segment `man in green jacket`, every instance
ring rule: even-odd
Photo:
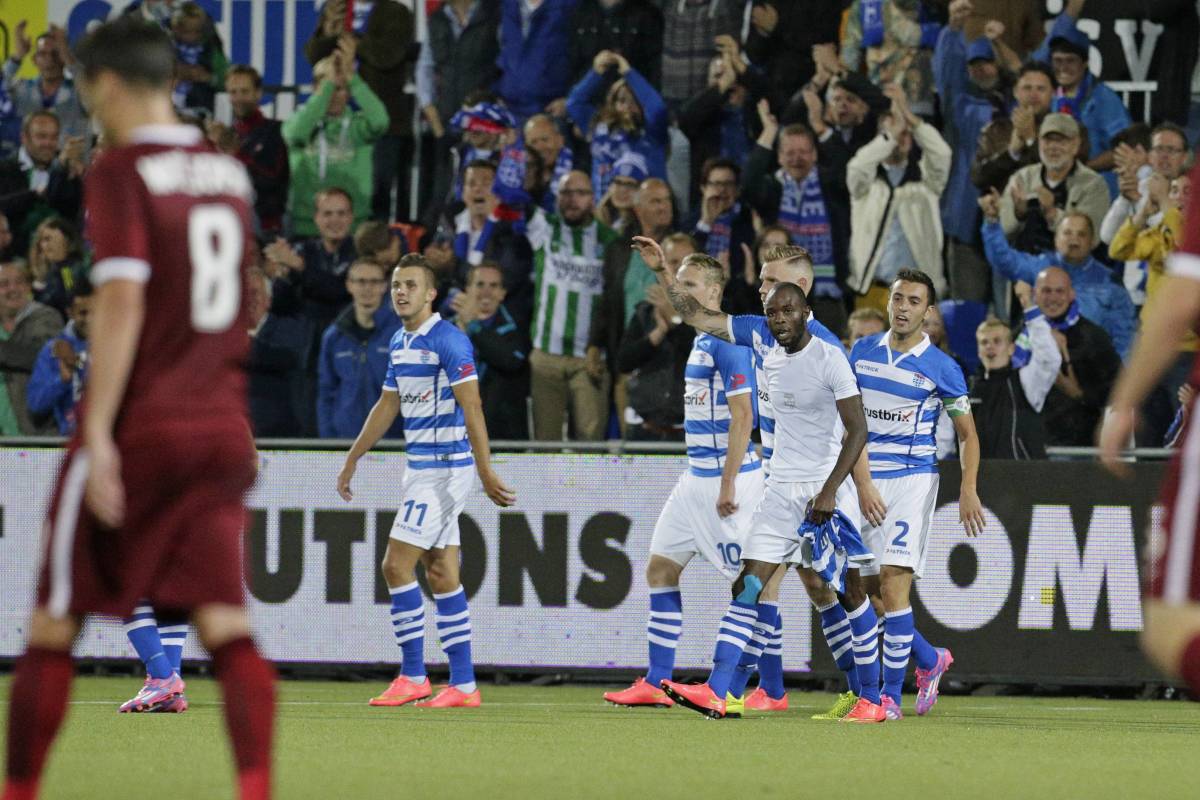
[[[293,237],[311,237],[317,234],[313,219],[315,194],[326,187],[341,187],[352,197],[356,225],[366,219],[370,212],[373,180],[372,145],[388,128],[389,118],[384,104],[355,71],[356,39],[345,33],[333,54],[319,62],[314,69],[318,89],[282,126],[283,137],[288,147],[291,178],[289,205]],[[348,106],[350,98],[358,105],[357,111]]]

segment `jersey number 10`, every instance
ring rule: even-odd
[[[219,333],[228,329],[237,318],[240,307],[241,291],[240,268],[244,252],[243,229],[239,216],[230,206],[222,204],[207,204],[194,206],[190,211],[188,226],[188,245],[192,269],[191,288],[191,317],[193,326],[198,332]]]

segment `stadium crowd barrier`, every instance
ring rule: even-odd
[[[913,597],[918,626],[929,640],[954,650],[956,676],[965,680],[1050,684],[1135,685],[1162,681],[1136,648],[1141,625],[1139,565],[1163,463],[1138,461],[1131,483],[1117,482],[1089,461],[985,462],[979,488],[988,525],[982,536],[968,540],[958,522],[959,465],[945,462],[925,572]],[[647,593],[642,575],[656,517],[687,461],[678,453],[645,453],[619,443],[571,446],[521,443],[521,452],[497,452],[495,469],[519,493],[516,507],[502,511],[476,491],[462,516],[463,582],[472,600],[473,650],[478,664],[504,671],[635,671],[644,664]],[[260,443],[260,477],[248,500],[253,513],[247,533],[248,591],[256,631],[268,656],[282,663],[376,665],[396,660],[388,619],[388,596],[377,567],[398,505],[405,458],[400,448],[374,451],[360,462],[350,504],[337,497],[334,483],[345,452],[337,442]],[[21,651],[40,555],[40,530],[61,450],[54,446],[9,443],[0,455],[0,580],[8,600],[0,611],[0,658],[12,658]],[[709,665],[715,626],[728,600],[728,586],[711,566],[698,561],[684,577],[685,628],[677,656],[679,668],[703,670]],[[799,581],[788,578],[783,590],[785,669],[793,673],[836,674]],[[86,659],[133,657],[119,625],[96,619],[86,627],[77,652]],[[426,637],[427,660],[442,663],[435,636]],[[203,658],[192,639],[185,656]]]

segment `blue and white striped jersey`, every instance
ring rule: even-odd
[[[456,401],[452,386],[477,379],[472,345],[467,335],[435,313],[413,333],[401,328],[393,337],[390,344],[390,361],[382,389],[399,393],[408,467],[414,469],[465,467],[474,464],[466,430],[463,411]]]
[[[690,473],[702,477],[721,476],[727,456],[731,417],[727,397],[750,394],[752,407],[755,387],[751,351],[705,334],[696,336],[685,371],[685,430]],[[742,456],[741,472],[759,469],[762,463],[750,442]]]
[[[850,357],[861,392],[868,426],[868,454],[872,478],[895,478],[913,474],[937,471],[936,428],[943,403],[950,417],[970,413],[969,392],[963,373],[954,359],[933,345],[927,336],[908,353],[899,353],[890,349],[887,332],[864,337],[854,344]]]
[[[758,414],[762,456],[768,465],[773,452],[775,435],[775,416],[769,397],[767,377],[763,366],[765,358],[773,351],[782,349],[771,334],[764,315],[737,315],[729,318],[731,340],[737,344],[751,349],[753,356],[758,404]],[[810,334],[844,350],[840,340],[820,322],[810,317],[807,327]]]

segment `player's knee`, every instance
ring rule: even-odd
[[[669,559],[658,556],[652,556],[646,570],[646,579],[648,587],[655,588],[674,587],[679,585],[679,578],[683,568]]]
[[[381,563],[381,570],[386,583],[390,587],[398,587],[407,585],[415,580],[415,573],[411,568],[407,568],[395,558],[385,555]]]
[[[833,589],[818,575],[811,570],[799,568],[798,572],[807,593],[812,603],[820,608],[826,607],[837,601],[837,596]]]

